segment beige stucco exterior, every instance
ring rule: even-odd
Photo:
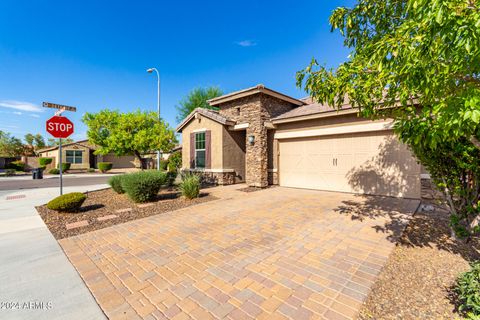
[[[66,163],[66,155],[67,151],[82,151],[82,163],[72,163],[69,169],[86,169],[90,168],[89,154],[90,148],[77,144],[62,147],[62,162]],[[59,149],[56,149],[48,151],[42,152],[39,153],[40,157],[48,157],[53,158],[52,167],[58,167],[59,159]]]
[[[337,112],[326,109],[316,112],[319,107],[312,114],[309,104],[305,102],[303,106],[298,106],[299,100],[291,100],[262,91],[258,92],[253,88],[213,100],[215,106],[219,108],[217,113],[194,112],[179,126],[183,139],[183,168],[190,169],[190,133],[205,130],[211,130],[211,169],[220,172],[234,171],[238,177],[235,182],[243,181],[242,175],[249,186],[263,187],[269,184],[279,184],[283,186],[412,198],[420,198],[420,166],[406,146],[400,143],[393,133],[393,121],[389,119],[372,120],[358,117],[354,109],[347,109]]]
[[[226,129],[219,123],[199,115],[196,118],[192,119],[182,132],[182,169],[190,169],[190,134],[192,133],[210,130],[212,139],[211,144],[211,170],[218,170],[223,169],[223,131]]]

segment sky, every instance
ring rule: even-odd
[[[339,6],[351,6],[353,1],[322,0],[278,1],[163,1],[159,0],[111,1],[83,0],[79,1],[20,0],[1,0],[0,5],[0,129],[20,138],[27,133],[41,133],[46,139],[51,137],[45,130],[45,121],[53,115],[54,110],[41,107],[43,101],[78,107],[76,112],[63,113],[75,123],[74,140],[85,139],[87,128],[80,120],[85,112],[95,112],[105,108],[116,109],[125,112],[136,110],[156,110],[157,92],[156,75],[145,72],[147,68],[156,67],[161,73],[161,115],[173,128],[177,126],[175,105],[195,87],[218,86],[226,93],[261,84],[297,98],[307,95],[295,86],[295,73],[307,66],[314,56],[320,63],[333,67],[346,60],[348,53],[338,32],[331,33],[328,19],[333,9]]]

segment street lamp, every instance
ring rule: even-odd
[[[147,69],[148,74],[149,73],[153,73],[153,71],[155,71],[157,75],[157,113],[159,121],[160,121],[160,75],[157,69],[155,68],[151,68]],[[161,154],[160,150],[157,150],[157,170],[160,170],[160,158]]]

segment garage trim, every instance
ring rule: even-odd
[[[355,133],[378,131],[391,130],[393,127],[393,120],[388,121],[379,121],[371,123],[355,125],[342,126],[323,128],[314,129],[308,130],[303,130],[288,132],[279,132],[274,134],[274,139],[283,139],[296,138],[309,137],[340,134]]]

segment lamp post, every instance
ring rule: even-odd
[[[159,122],[160,120],[160,75],[157,69],[155,68],[151,68],[147,69],[148,74],[149,73],[153,73],[153,71],[155,71],[157,75],[157,112]],[[157,170],[160,170],[160,158],[161,154],[160,150],[157,150]]]

